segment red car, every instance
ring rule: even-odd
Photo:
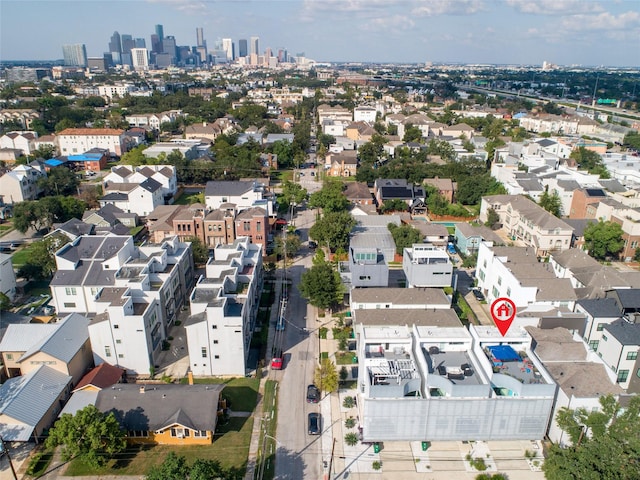
[[[281,352],[276,352],[276,355],[272,358],[271,363],[271,368],[274,370],[281,370],[283,367],[283,357]]]

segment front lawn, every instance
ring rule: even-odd
[[[350,365],[354,364],[353,360],[355,356],[354,353],[350,352],[337,352],[335,356],[337,365]]]
[[[32,246],[28,245],[15,252],[12,256],[12,261],[14,268],[18,268],[26,264],[27,259],[31,256],[31,247]]]

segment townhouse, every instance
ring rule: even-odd
[[[193,376],[231,375],[245,375],[251,339],[255,326],[263,275],[261,245],[252,244],[247,237],[239,237],[231,245],[217,245],[213,256],[206,264],[206,276],[199,278],[190,296],[190,316],[185,325],[190,366]]]
[[[13,149],[20,150],[24,156],[30,155],[35,148],[35,142],[38,136],[36,132],[20,131],[12,131],[0,136],[0,149]]]
[[[47,176],[46,171],[40,163],[33,162],[25,165],[18,165],[10,171],[0,176],[0,196],[5,204],[12,204],[30,200],[36,200],[43,190],[38,187],[38,180]]]
[[[177,119],[186,117],[187,115],[180,110],[171,110],[166,112],[143,114],[128,115],[124,118],[129,124],[130,127],[144,127],[159,131],[163,123],[175,122]]]
[[[545,210],[534,202],[523,196],[515,195],[494,195],[482,198],[479,218],[481,222],[486,222],[489,208],[493,209],[499,216],[503,231],[514,241],[518,240],[528,246],[533,247],[535,256],[546,256],[553,252],[570,249],[573,230],[569,225]]]
[[[518,308],[534,304],[541,306],[562,308],[566,311],[573,311],[577,297],[569,279],[557,277],[552,266],[547,263],[539,262],[534,249],[530,247],[515,247],[493,246],[486,242],[481,242],[478,249],[478,261],[475,275],[478,282],[478,286],[486,296],[488,304],[497,298],[506,297],[511,299]]]
[[[113,205],[125,212],[134,213],[141,217],[145,217],[151,213],[157,206],[164,204],[162,184],[152,178],[148,178],[140,183],[109,183],[104,186],[105,195],[99,199],[100,206]]]
[[[177,192],[177,180],[176,167],[172,165],[146,165],[142,166],[122,165],[111,167],[111,172],[102,178],[103,185],[118,183],[141,183],[150,178],[160,183],[162,188],[162,194],[165,199],[173,197]]]
[[[453,284],[453,265],[449,256],[443,248],[439,248],[431,244],[415,244],[410,248],[404,248],[402,265],[407,281],[407,287],[411,288],[422,287],[451,287]]]
[[[268,194],[266,186],[256,180],[242,181],[211,181],[207,182],[204,193],[205,197],[205,204],[208,209],[212,210],[232,208],[237,212],[253,207],[260,207],[265,209],[270,217],[274,216],[274,206],[272,197]]]

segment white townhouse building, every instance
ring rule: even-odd
[[[21,150],[24,156],[30,155],[35,148],[35,143],[38,137],[37,132],[23,131],[12,131],[0,136],[0,148],[14,149]]]
[[[206,207],[210,210],[215,210],[229,208],[232,204],[237,212],[254,207],[260,207],[265,209],[270,217],[275,215],[273,202],[267,198],[265,186],[255,181],[209,181],[206,185],[204,194]]]
[[[624,389],[628,390],[637,373],[640,373],[640,362],[637,360],[640,352],[640,323],[634,323],[633,317],[623,317],[603,327],[602,338],[597,348],[597,354],[601,357],[603,361],[617,376],[616,382]],[[640,393],[640,388],[636,388],[633,393]],[[638,384],[637,379],[634,383]]]
[[[482,198],[479,219],[485,223],[487,219],[487,212],[491,208],[498,214],[502,228],[514,241],[518,240],[534,248],[536,256],[546,256],[553,252],[570,249],[573,232],[573,228],[566,223],[545,210],[534,202],[521,195],[493,195]]]
[[[109,151],[113,155],[120,156],[127,151],[126,137],[124,130],[105,128],[100,129],[86,128],[68,128],[59,133],[56,138],[61,154],[65,156],[84,153],[94,148],[104,149]]]
[[[115,183],[136,183],[141,184],[147,179],[151,178],[161,184],[163,197],[173,197],[177,192],[177,182],[176,167],[172,165],[144,165],[140,166],[124,165],[119,165],[111,168],[111,172],[102,179],[104,185]]]
[[[131,127],[148,127],[155,130],[160,130],[161,124],[172,122],[180,118],[187,117],[181,110],[171,110],[167,112],[143,114],[127,115],[125,119]]]
[[[573,311],[577,297],[569,279],[557,277],[552,266],[548,263],[539,262],[533,247],[521,247],[493,246],[486,242],[480,242],[478,250],[478,258],[475,275],[478,282],[478,286],[485,295],[489,304],[494,300],[501,297],[508,297],[514,302],[517,308],[535,305],[562,308],[566,311]]]
[[[191,372],[196,376],[229,375],[245,376],[251,339],[255,325],[263,279],[262,256],[262,246],[250,243],[249,237],[239,237],[232,244],[216,246],[213,257],[206,264],[206,276],[199,279],[190,296],[190,316],[185,325]]]
[[[358,106],[354,108],[353,117],[353,121],[357,122],[361,121],[366,122],[372,125],[374,124],[376,120],[377,112],[376,108],[369,106]]]
[[[0,253],[0,292],[6,295],[10,301],[14,300],[16,292],[16,278],[12,261],[12,256],[4,253]]]
[[[12,170],[0,176],[0,196],[5,204],[12,204],[30,200],[36,200],[42,191],[38,186],[38,180],[47,176],[45,169],[38,162],[34,162],[26,165],[18,165]]]
[[[423,308],[408,310],[353,310],[358,366],[358,410],[363,442],[402,441],[539,440],[545,437],[557,386],[531,350],[531,338],[523,328],[512,328],[503,338],[495,327],[464,327],[451,309],[435,310]]]
[[[421,287],[449,287],[453,285],[453,265],[449,256],[443,248],[439,248],[431,244],[415,244],[410,248],[403,248],[403,270],[407,279],[407,285],[410,288]]]
[[[152,178],[148,178],[141,183],[109,183],[104,188],[105,195],[99,199],[100,206],[113,205],[128,213],[134,213],[141,217],[145,217],[151,213],[154,209],[160,205],[164,205],[164,200],[162,184]]]

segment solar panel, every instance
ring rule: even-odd
[[[604,190],[600,189],[593,189],[587,188],[589,189],[586,189],[587,194],[592,197],[597,196],[602,196],[602,197],[606,196]]]

